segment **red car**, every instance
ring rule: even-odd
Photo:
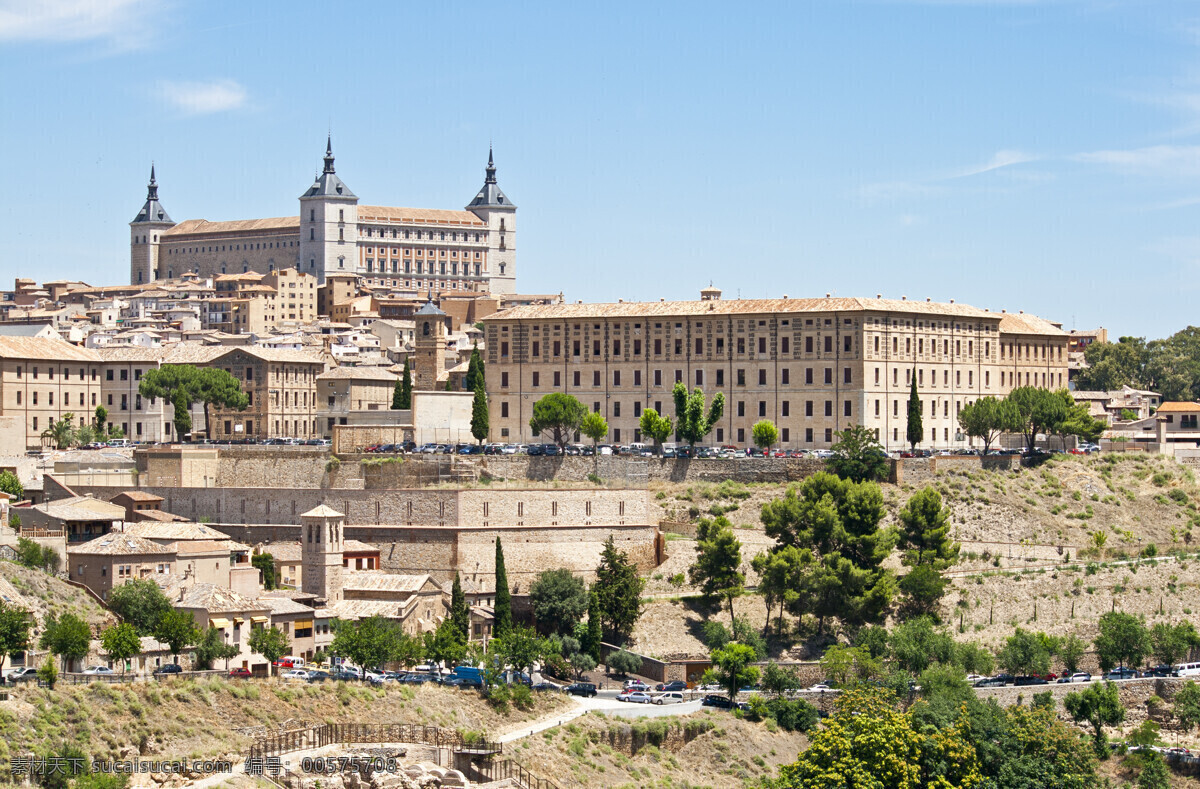
[[[237,668],[231,669],[228,675],[231,678],[240,678],[247,679],[252,676],[252,672],[247,668],[241,667],[243,668]]]

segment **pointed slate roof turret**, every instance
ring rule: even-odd
[[[146,202],[132,223],[157,223],[174,224],[172,219],[167,215],[158,198],[158,187],[155,175],[155,168],[152,164]]]
[[[444,316],[447,314],[433,303],[433,293],[430,289],[427,301],[420,309],[415,312],[415,315],[426,316]]]
[[[497,184],[496,171],[491,147],[489,147],[489,155],[488,162],[485,172],[485,183],[479,192],[466,208],[469,210],[475,208],[501,206],[511,208],[517,208],[504,194]]]
[[[310,188],[300,198],[327,197],[357,200],[357,197],[336,174],[334,166],[334,156],[332,152],[330,135],[327,139],[327,147],[324,158],[324,168]]]

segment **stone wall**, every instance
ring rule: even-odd
[[[619,526],[601,524],[588,527],[491,527],[487,528],[375,526],[345,526],[344,536],[380,547],[381,568],[386,572],[405,574],[432,574],[437,581],[451,580],[455,572],[489,590],[495,589],[495,538],[500,537],[504,550],[507,574],[514,594],[525,595],[535,575],[546,569],[566,568],[592,582],[606,540],[611,536],[618,549],[626,552],[642,573],[649,573],[663,559],[656,527],[638,524]],[[245,544],[300,540],[300,526],[271,524],[212,523],[212,527]]]
[[[973,472],[983,470],[1007,471],[1018,467],[1020,462],[1019,456],[947,456],[927,458],[906,458],[893,460],[889,480],[897,484],[923,485],[933,480],[938,474],[960,472]]]
[[[720,482],[728,479],[743,482],[783,482],[800,480],[824,468],[824,461],[814,458],[683,459],[679,458],[649,458],[625,456],[601,456],[597,457],[561,456],[490,455],[480,458],[480,468],[495,478],[568,481],[584,481],[594,472],[606,481],[638,483],[652,480],[688,482],[699,481]]]

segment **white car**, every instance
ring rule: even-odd
[[[831,687],[824,683],[818,683],[813,685],[808,688],[809,691],[818,691],[816,692],[832,690]]]
[[[293,669],[282,674],[282,678],[288,680],[294,680],[307,681],[309,672],[303,669]]]
[[[988,678],[984,676],[976,674],[967,674],[966,679],[967,683],[972,685],[979,680]]]
[[[112,669],[107,666],[99,665],[87,667],[82,673],[85,675],[98,675],[102,674],[106,675],[110,675],[114,673],[113,669]]]
[[[626,697],[626,701],[633,703],[649,703],[652,701],[650,694],[642,691],[637,691],[632,693],[631,693]]]
[[[652,702],[655,704],[660,705],[680,703],[684,703],[683,693],[676,691],[664,692],[653,697]]]
[[[1092,674],[1085,672],[1078,672],[1070,675],[1070,683],[1086,683],[1092,681]]]
[[[639,680],[627,680],[624,684],[624,689],[648,690],[649,686],[645,683]]]

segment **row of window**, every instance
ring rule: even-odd
[[[390,248],[380,246],[377,254],[381,258],[388,257],[389,251],[392,257],[400,256],[401,250],[397,248]],[[439,256],[438,251],[433,249],[425,250],[418,248],[415,251],[415,257],[420,258],[424,255],[431,259]],[[413,248],[403,248],[403,257],[409,258],[413,256]],[[375,247],[365,247],[363,252],[367,255],[375,255]],[[458,258],[458,250],[449,250],[449,258]],[[462,250],[464,260],[470,257],[470,250]],[[479,260],[483,256],[481,251],[474,251],[474,257]],[[447,250],[443,249],[439,253],[441,258],[447,258]]]
[[[415,273],[419,275],[426,273],[435,274],[434,262],[430,261],[426,269],[421,260],[417,260],[415,264]],[[464,261],[462,265],[462,276],[472,276],[472,265]],[[410,260],[404,260],[403,274],[412,274],[414,267]],[[376,269],[374,260],[369,258],[365,262],[367,273],[374,273]],[[457,276],[459,272],[459,266],[457,262],[451,262],[449,266],[450,275]],[[439,264],[437,272],[442,276],[447,276],[447,263],[443,261]],[[482,263],[476,262],[473,266],[474,276],[482,276]],[[391,264],[391,273],[400,273],[399,261],[392,259]],[[386,261],[380,259],[378,267],[379,273],[387,273]]]
[[[461,241],[466,242],[472,240],[477,243],[481,243],[484,235],[478,232],[471,234],[466,233],[450,232],[448,239],[445,231],[420,230],[412,231],[406,229],[401,231],[395,228],[391,228],[391,238],[399,238],[410,239],[413,232],[417,240],[425,239],[447,241]],[[367,238],[376,237],[383,238],[387,237],[385,228],[360,227],[360,231]],[[310,221],[315,221],[315,213],[310,209]],[[344,221],[344,214],[340,213],[339,221]]]
[[[181,254],[201,254],[234,251],[254,251],[268,249],[278,249],[297,246],[299,241],[275,241],[271,242],[260,242],[241,244],[215,245],[183,248],[172,247],[168,248],[168,255]]]

